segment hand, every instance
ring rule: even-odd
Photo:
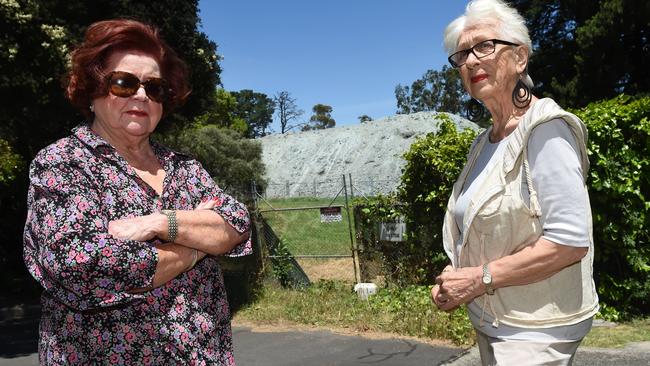
[[[208,199],[204,199],[196,206],[195,210],[210,209],[211,209],[217,206],[218,197],[213,197]]]
[[[108,233],[119,239],[126,240],[144,241],[152,239],[158,236],[161,227],[166,227],[166,216],[159,213],[111,221],[108,225]]]
[[[167,227],[167,220],[166,216],[160,213],[156,213],[148,215],[112,221],[110,222],[108,233],[119,239],[126,240],[144,241],[152,239],[166,233]],[[209,199],[203,200],[196,206],[196,210],[211,209],[217,206],[218,198],[216,197]]]
[[[448,311],[452,311],[461,305],[469,302],[484,292],[484,287],[481,281],[482,271],[481,267],[467,267],[454,270],[449,266],[436,278],[436,286],[433,287],[431,293],[433,301],[441,310]]]

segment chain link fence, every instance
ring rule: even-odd
[[[281,199],[302,197],[325,198],[330,198],[336,196],[342,188],[342,178],[331,179],[313,179],[308,181],[296,182],[291,182],[287,181],[283,182],[272,181],[267,184],[266,190],[260,194],[266,199]],[[348,192],[351,196],[360,195],[369,197],[388,193],[394,191],[400,181],[389,177],[384,178],[368,177],[352,181],[352,176],[349,174],[346,179]]]

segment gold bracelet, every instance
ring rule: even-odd
[[[193,259],[191,263],[184,272],[186,272],[194,268],[198,260],[198,250],[193,248],[193,254],[192,252],[193,257],[192,257]]]

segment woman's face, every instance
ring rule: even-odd
[[[141,85],[136,94],[129,97],[119,97],[109,93],[105,96],[93,100],[95,118],[94,123],[99,123],[103,129],[113,133],[124,134],[131,136],[147,136],[153,132],[162,116],[163,108],[162,104],[153,101],[147,97],[144,89]],[[157,61],[149,55],[133,51],[119,51],[112,54],[108,60],[105,70],[107,74],[114,71],[124,71],[135,75],[143,82],[151,78],[161,78],[160,68]]]
[[[459,70],[464,87],[469,94],[476,99],[483,101],[494,98],[509,100],[520,72],[516,60],[517,56],[514,51],[514,47],[501,44],[495,44],[495,52],[479,59],[474,54],[470,52],[465,63]],[[460,35],[457,50],[468,49],[483,41],[493,39],[501,39],[496,30],[495,26],[482,25],[465,29]]]

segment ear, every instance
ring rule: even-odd
[[[523,73],[526,69],[528,64],[528,49],[524,46],[520,46],[516,47],[514,52],[517,72],[519,74]]]

